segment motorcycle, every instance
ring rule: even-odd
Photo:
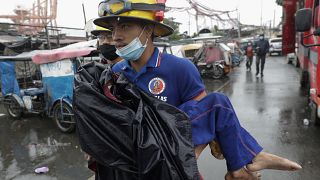
[[[228,68],[227,67],[224,60],[221,60],[217,61],[213,62],[215,63],[200,65],[202,64],[197,64],[197,67],[202,77],[203,76],[208,77],[212,77],[214,79],[219,79],[223,77],[226,73]]]
[[[214,79],[220,79],[231,71],[231,60],[230,53],[228,48],[225,44],[221,43],[205,43],[196,53],[192,61],[195,64],[199,71],[201,75],[206,77],[210,77]]]
[[[53,118],[59,130],[65,133],[70,133],[74,131],[76,127],[75,121],[73,115],[72,101],[73,97],[73,81],[76,70],[80,65],[80,59],[86,59],[93,60],[97,58],[96,48],[90,46],[89,42],[84,42],[80,43],[74,44],[62,48],[51,50],[35,50],[30,52],[26,52],[15,56],[0,56],[0,63],[2,83],[2,95],[1,102],[7,110],[8,114],[14,119],[21,119],[23,114],[30,113],[42,115]],[[20,63],[22,69],[18,68]],[[94,40],[92,44],[97,44]]]

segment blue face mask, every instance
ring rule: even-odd
[[[120,56],[122,58],[129,61],[135,61],[139,59],[144,51],[147,45],[148,39],[147,40],[145,44],[143,46],[139,38],[142,34],[144,30],[144,27],[143,29],[139,36],[134,39],[127,45],[121,48],[116,50],[116,54]]]

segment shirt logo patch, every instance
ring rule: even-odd
[[[148,87],[150,92],[155,95],[157,95],[161,93],[165,90],[165,83],[163,79],[156,77],[158,78],[153,78],[149,83]]]

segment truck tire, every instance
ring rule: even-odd
[[[298,58],[297,57],[295,66],[298,68],[300,68],[300,63]]]
[[[63,102],[62,103],[62,104],[59,102],[55,104],[53,108],[53,117],[56,124],[60,131],[61,131],[64,133],[70,133],[74,131],[75,129],[75,122],[72,109],[67,103]]]
[[[312,101],[311,110],[311,121],[315,123],[316,126],[320,126],[320,119],[317,114],[317,105],[313,102]]]
[[[309,75],[308,71],[302,71],[301,74],[300,78],[300,82],[301,88],[306,89],[310,88]]]

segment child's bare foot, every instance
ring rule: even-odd
[[[294,171],[302,169],[302,167],[298,164],[294,162],[284,158],[274,155],[269,153],[261,152],[253,159],[253,163],[246,166],[248,170],[253,172],[258,171],[265,169],[285,170],[290,171]]]
[[[225,176],[225,180],[260,180],[261,178],[261,174],[258,172],[251,172],[245,169],[246,168],[242,168],[236,171],[228,172]]]

